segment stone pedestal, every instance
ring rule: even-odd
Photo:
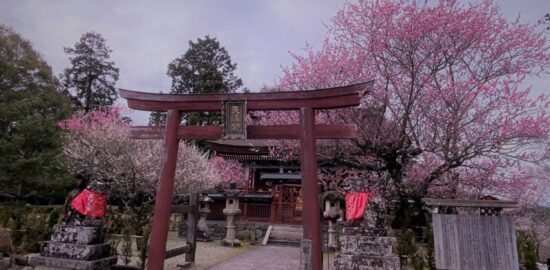
[[[100,270],[110,269],[111,265],[116,264],[117,260],[117,256],[110,256],[111,249],[109,244],[104,243],[105,235],[105,228],[101,227],[91,227],[60,224],[54,226],[51,241],[42,243],[40,256],[34,256],[30,258],[30,264],[38,269],[41,267],[45,269],[71,269],[94,270]]]
[[[226,207],[223,211],[224,215],[226,215],[227,224],[226,227],[226,237],[222,241],[222,246],[238,247],[242,244],[236,237],[236,227],[235,220],[238,215],[240,215],[241,211],[239,207],[239,200],[237,196],[232,194],[226,194]]]
[[[340,237],[340,251],[335,257],[334,266],[334,270],[400,270],[400,264],[399,257],[392,250],[397,243],[397,239],[392,237],[385,237],[369,235],[365,235],[364,231],[360,228],[356,228],[344,227],[343,231]]]

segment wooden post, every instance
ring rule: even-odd
[[[317,166],[316,151],[315,128],[314,130],[315,117],[314,110],[310,107],[300,108],[300,142],[301,146],[300,150],[301,158],[301,173],[303,192],[303,239],[301,245],[301,270],[322,270],[321,236],[320,229],[319,187],[317,181]]]
[[[277,204],[276,191],[274,186],[273,185],[271,191],[272,199],[270,213],[270,220],[269,222],[273,224],[274,223],[276,222],[277,214],[276,215],[277,208]]]
[[[241,219],[244,220],[248,220],[248,204],[249,204],[248,202],[244,203],[241,202],[242,206],[242,212]]]
[[[185,254],[185,258],[184,266],[186,262],[187,263],[194,263],[195,259],[196,245],[196,232],[198,216],[198,193],[192,193],[189,197],[189,210],[187,214],[187,224],[186,241],[189,246],[190,244],[190,250]]]
[[[181,118],[180,112],[175,110],[169,110],[168,114],[165,139],[164,144],[164,151],[162,161],[162,167],[156,197],[152,230],[148,255],[148,260],[147,269],[152,270],[162,270],[164,265],[164,261],[166,254],[166,245],[169,226],[169,221],[171,213],[171,206],[173,194],[175,174],[179,140],[177,138],[177,131]]]

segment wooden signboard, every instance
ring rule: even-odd
[[[436,269],[485,270],[517,270],[519,267],[515,233],[512,217],[506,216],[456,215],[432,214],[435,245],[436,265]]]
[[[222,118],[223,124],[223,135],[222,139],[246,139],[247,137],[246,117],[247,113],[246,104],[246,100],[229,100],[223,102]]]

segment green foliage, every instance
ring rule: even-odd
[[[0,227],[10,228],[14,247],[19,251],[32,252],[39,252],[40,242],[49,240],[53,227],[59,220],[62,206],[50,206],[46,207],[40,206],[31,206],[3,205],[0,208]]]
[[[146,264],[148,249],[148,244],[151,232],[151,226],[150,219],[148,219],[149,221],[145,226],[143,230],[143,237],[140,239],[135,240],[139,242],[138,247],[140,264],[140,268],[144,270],[145,268],[146,270]]]
[[[127,265],[131,262],[132,252],[132,238],[131,240],[132,229],[128,226],[124,228],[123,233],[123,238],[121,252],[122,258],[125,265]]]
[[[155,126],[162,125],[165,123],[166,123],[167,116],[166,112],[151,112],[150,114],[149,121],[149,125],[151,126]]]
[[[399,236],[400,242],[399,240],[399,245],[397,246],[397,250],[399,255],[404,255],[411,256],[415,254],[416,252],[415,235],[414,231],[413,231],[409,229],[404,230]]]
[[[406,229],[398,235],[399,242],[396,250],[401,258],[401,263],[404,268],[402,269],[414,269],[416,270],[435,269],[435,262],[433,244],[433,232],[428,230],[425,242],[417,242],[417,234],[411,229]]]
[[[120,238],[117,237],[111,234],[107,234],[106,241],[110,246],[111,250],[110,251],[110,255],[113,256],[118,256],[119,254],[117,249],[121,241]]]
[[[63,141],[55,124],[70,113],[70,101],[68,95],[58,90],[58,83],[49,66],[33,48],[30,43],[8,27],[0,24],[0,190],[17,196],[28,201],[32,198],[45,200],[58,197],[65,191],[69,182],[63,163],[61,149]]]
[[[536,241],[535,237],[530,233],[521,231],[517,231],[516,236],[518,251],[518,255],[520,262],[520,264],[524,266],[522,269],[529,270],[538,270],[537,263],[537,254],[535,241]]]
[[[231,58],[226,50],[216,39],[207,36],[203,39],[198,38],[196,42],[189,41],[189,48],[185,54],[179,58],[177,58],[169,64],[167,73],[172,79],[171,93],[193,94],[216,93],[232,93],[242,86],[242,80],[233,74],[237,66],[236,64],[232,63]]]
[[[110,61],[110,53],[112,52],[106,44],[106,41],[101,34],[93,32],[89,32],[82,35],[79,42],[75,44],[74,48],[64,48],[66,55],[68,53],[71,66],[63,71],[63,86],[75,94],[72,98],[76,106],[88,112],[94,109],[112,105],[118,96],[115,88],[115,84],[119,77],[119,69],[115,67],[114,62]]]
[[[229,54],[225,48],[214,38],[207,36],[203,39],[198,38],[196,42],[189,41],[189,49],[180,57],[175,59],[169,64],[167,73],[172,79],[171,93],[186,94],[227,93],[234,93],[243,85],[242,80],[234,74],[237,64],[233,63]],[[211,113],[188,113],[184,115],[185,122],[190,125],[198,125],[215,123],[219,123],[220,117],[220,113]],[[158,125],[158,123],[165,120],[165,114],[161,113],[152,113],[150,119],[150,125]]]

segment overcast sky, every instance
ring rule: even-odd
[[[292,63],[289,51],[299,52],[307,42],[319,48],[326,31],[325,25],[345,2],[340,0],[270,0],[246,1],[242,0],[224,1],[165,1],[125,0],[111,1],[35,0],[1,0],[0,5],[0,22],[9,25],[32,42],[34,47],[52,67],[56,75],[68,66],[68,58],[63,52],[63,47],[72,47],[86,31],[100,32],[107,40],[108,45],[113,51],[111,58],[120,69],[120,77],[117,87],[150,92],[169,92],[170,80],[166,73],[168,63],[185,52],[188,47],[188,41],[209,35],[218,39],[238,65],[237,73],[243,80],[245,85],[253,91],[258,90],[263,85],[273,85],[277,80],[282,66]],[[550,0],[498,0],[506,17],[513,19],[520,13],[524,22],[534,23],[550,10]],[[535,92],[548,92],[550,76],[540,78],[530,78],[528,83],[533,84]],[[148,117],[146,113],[132,113],[135,122],[145,125]]]

